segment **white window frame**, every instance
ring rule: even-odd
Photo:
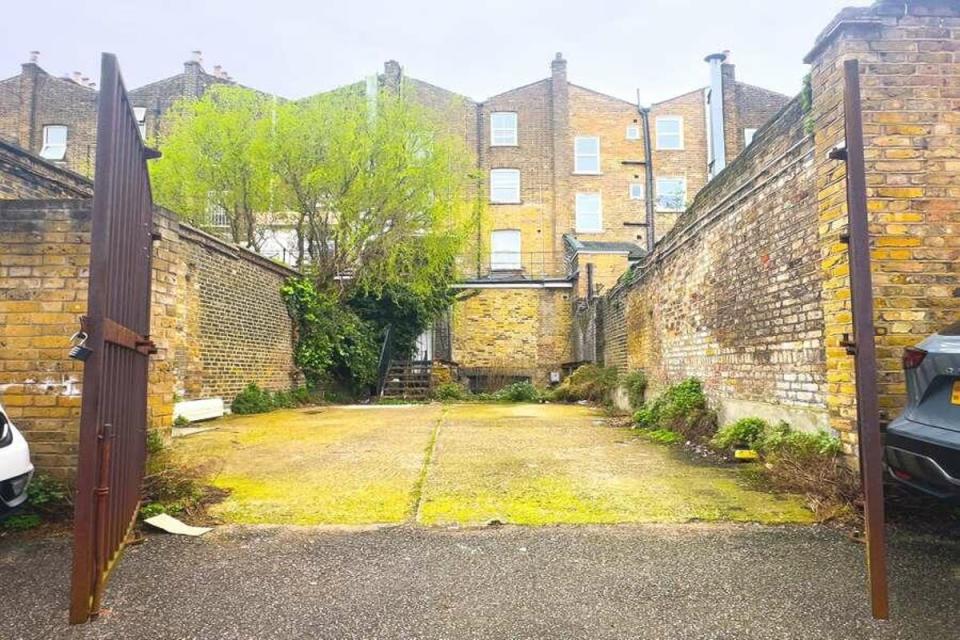
[[[584,175],[601,175],[601,148],[599,136],[576,136],[574,140],[574,173]],[[595,153],[582,153],[577,150],[580,142],[594,140],[596,144],[596,149]],[[596,168],[581,168],[581,159],[595,159]]]
[[[66,125],[44,125],[42,129],[43,135],[43,143],[39,155],[47,160],[60,161],[64,160],[67,150],[69,135],[69,127]],[[63,142],[50,143],[50,135],[54,130],[58,131],[63,130]]]
[[[516,271],[522,269],[522,240],[521,231],[517,229],[500,229],[491,231],[490,242],[490,271]],[[498,237],[501,241],[498,247]],[[503,240],[508,240],[504,245]]]
[[[743,131],[744,139],[744,148],[748,147],[751,144],[758,129],[750,127],[746,127]]]
[[[630,200],[644,200],[644,184],[641,182],[630,182],[628,188],[628,196]]]
[[[626,126],[626,135],[625,133],[626,140],[636,141],[641,139],[641,128],[639,124],[634,123]]]
[[[602,192],[578,192],[575,196],[575,229],[577,233],[603,233],[603,213]],[[581,204],[588,198],[592,199],[596,197],[597,209],[596,213],[597,225],[594,227],[583,226],[581,219]],[[593,215],[592,211],[591,213],[582,215]]]
[[[509,168],[496,168],[490,170],[490,202],[494,204],[517,204],[521,203],[521,178],[519,169]],[[498,179],[502,180],[507,178],[509,175],[512,182],[515,175],[515,188],[512,184],[505,186],[501,182],[497,184]],[[507,189],[515,190],[515,196],[504,196],[497,193]]]
[[[518,115],[516,112],[504,111],[499,111],[490,113],[490,146],[518,146]],[[512,117],[512,123],[506,126],[496,124],[497,116],[501,117],[505,116]]]
[[[657,116],[655,120],[656,144],[657,151],[664,150],[668,151],[684,149],[684,120],[682,116],[669,116]],[[678,126],[678,133],[666,133],[661,131],[661,123],[676,123]],[[677,146],[669,146],[664,144],[664,136],[678,137]]]
[[[134,116],[137,121],[142,140],[146,140],[146,107],[133,107]]]
[[[655,201],[657,210],[668,212],[680,212],[685,210],[687,193],[687,182],[685,177],[677,176],[661,176],[656,178],[656,197]],[[661,184],[666,181],[679,182],[682,186],[682,201],[679,207],[662,206],[661,201]]]

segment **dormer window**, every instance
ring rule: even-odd
[[[516,112],[495,112],[490,115],[491,135],[491,146],[517,146],[518,142],[518,120]]]
[[[146,108],[142,107],[134,107],[133,110],[138,125],[138,129],[143,140],[146,140]]]
[[[66,155],[68,127],[64,125],[47,125],[43,127],[43,144],[40,152],[40,156],[48,160],[62,161]]]

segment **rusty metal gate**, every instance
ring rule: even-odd
[[[123,549],[138,510],[146,453],[146,403],[149,354],[154,351],[149,335],[151,282],[152,202],[146,161],[159,155],[143,145],[114,54],[103,54],[99,103],[87,315],[82,318],[82,331],[87,334],[83,381],[74,526],[75,532],[70,611],[70,623],[82,623],[97,614],[106,579]]]
[[[859,65],[857,59],[844,62],[844,117],[845,145],[831,154],[832,158],[845,161],[848,230],[842,239],[848,246],[853,334],[852,340],[846,335],[842,344],[854,358],[859,456],[863,490],[867,569],[872,613],[875,619],[889,619],[889,600],[887,578],[884,504],[882,446],[879,419],[873,296],[868,221]]]

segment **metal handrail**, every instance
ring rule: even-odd
[[[461,277],[472,279],[494,279],[521,278],[528,279],[561,278],[568,275],[568,266],[564,252],[544,251],[539,252],[523,251],[487,251],[479,254],[465,255],[458,258],[457,265]]]
[[[378,365],[377,396],[382,397],[392,357],[393,344],[392,343],[392,326],[388,324],[384,330],[384,337],[380,352]]]

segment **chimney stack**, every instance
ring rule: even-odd
[[[551,71],[553,76],[556,77],[562,75],[565,81],[566,77],[566,72],[567,62],[563,57],[561,52],[557,52],[554,59],[551,64]]]
[[[29,52],[29,63],[34,64],[38,64],[40,52],[35,50]]]
[[[709,147],[708,166],[710,178],[721,172],[726,167],[726,152],[724,124],[723,75],[723,63],[727,59],[729,52],[725,52],[710,54],[704,60],[710,65],[710,85],[708,101],[709,131]]]
[[[386,89],[395,93],[399,93],[401,88],[403,71],[401,66],[397,60],[389,60],[384,63],[384,85]]]

